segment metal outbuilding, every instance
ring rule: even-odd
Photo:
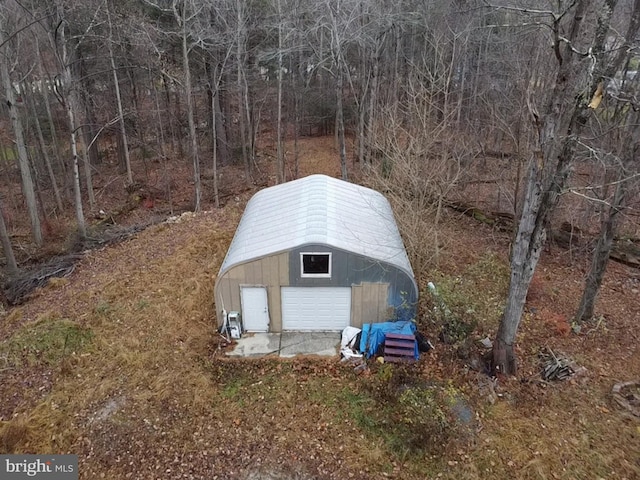
[[[413,317],[418,295],[417,285],[389,203],[383,195],[371,189],[323,175],[313,175],[264,189],[254,195],[248,203],[215,283],[215,299],[218,324],[222,326],[227,312],[240,311],[244,330],[259,332],[342,330],[346,326],[353,326],[399,318]]]

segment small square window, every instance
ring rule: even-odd
[[[331,253],[301,253],[301,277],[318,277],[331,278]]]

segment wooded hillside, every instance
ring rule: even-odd
[[[495,372],[516,373],[513,345],[529,287],[549,231],[564,223],[588,236],[581,248],[593,258],[586,274],[584,294],[574,317],[578,323],[590,320],[612,247],[638,238],[638,30],[640,26],[640,0],[562,1],[552,5],[534,0],[449,2],[341,0],[144,0],[120,2],[100,0],[40,2],[9,0],[0,5],[0,72],[4,95],[0,127],[2,237],[8,275],[15,276],[23,265],[64,248],[84,248],[109,224],[134,224],[151,211],[159,219],[176,211],[218,208],[242,191],[298,177],[302,137],[333,135],[340,177],[364,182],[384,192],[392,201],[415,269],[421,275],[440,261],[440,224],[445,206],[459,201],[515,219],[510,285],[492,362]]]

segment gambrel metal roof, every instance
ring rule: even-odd
[[[313,175],[264,189],[255,194],[248,203],[221,268],[221,273],[238,264],[308,244],[321,244],[352,252],[393,265],[405,272],[413,279],[413,273],[389,203],[383,195],[371,189],[323,175]]]

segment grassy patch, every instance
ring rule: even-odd
[[[465,269],[462,274],[454,276],[439,272],[435,272],[433,276],[437,291],[437,296],[428,293],[424,296],[430,304],[427,308],[433,313],[429,319],[432,326],[436,326],[438,330],[442,330],[452,344],[463,341],[476,329],[480,334],[485,334],[495,328],[502,313],[509,280],[509,266],[494,253],[484,253],[479,260]]]
[[[345,388],[335,397],[336,401],[335,403],[340,405],[340,408],[336,411],[338,418],[352,418],[360,428],[368,434],[374,436],[380,434],[379,423],[375,416],[375,410],[377,406],[375,400],[365,393],[354,391],[349,388]]]
[[[239,379],[236,379],[231,381],[222,388],[221,395],[225,398],[234,401],[241,401],[241,394],[243,386],[243,382]]]
[[[457,420],[453,409],[455,396],[461,396],[460,392],[449,385],[424,381],[419,369],[383,364],[372,375],[363,377],[333,364],[321,361],[302,361],[288,362],[260,360],[249,362],[227,362],[214,366],[215,383],[219,386],[216,403],[237,417],[238,424],[249,424],[258,431],[265,431],[273,427],[269,422],[274,418],[286,418],[290,428],[294,428],[300,422],[308,428],[316,422],[319,429],[338,432],[343,428],[353,429],[370,444],[378,444],[378,449],[384,450],[386,458],[400,461],[409,455],[417,458],[426,453],[442,452],[457,431]]]
[[[275,448],[297,452],[310,442],[340,451],[346,456],[355,455],[350,461],[355,465],[371,463],[379,471],[393,472],[393,466],[410,460],[418,473],[434,470],[427,463],[432,456],[445,453],[447,447],[456,442],[455,435],[458,431],[451,392],[461,393],[443,383],[426,382],[419,368],[385,365],[374,367],[371,376],[361,376],[333,361],[298,359],[294,361],[268,360],[251,361],[225,361],[210,366],[217,392],[212,396],[212,401],[227,422],[222,428],[231,428],[238,435],[261,435],[271,439]],[[347,439],[358,439],[346,446]]]
[[[114,307],[110,302],[106,301],[100,301],[94,308],[94,313],[100,316],[104,316],[107,317],[114,312]]]
[[[144,299],[139,299],[141,300],[138,300],[135,306],[135,309],[139,311],[145,310],[145,309],[149,308],[150,304],[148,300]]]
[[[0,356],[6,359],[7,364],[11,367],[45,365],[52,366],[57,364],[69,355],[83,351],[89,346],[93,337],[91,330],[83,327],[68,319],[53,319],[47,318],[32,325],[28,325],[19,330],[11,337],[0,345]]]

